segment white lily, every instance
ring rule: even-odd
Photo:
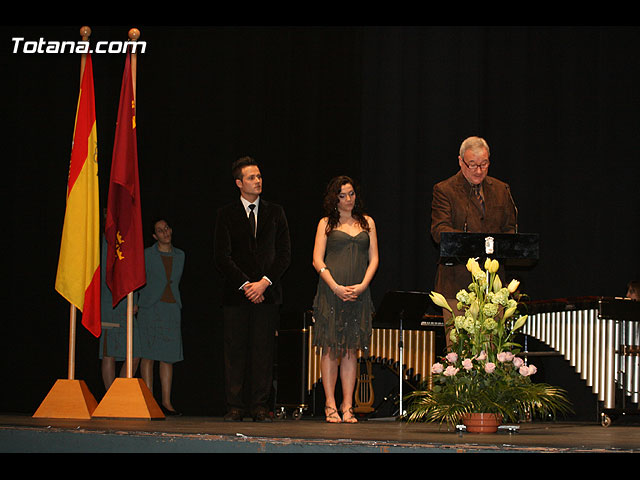
[[[435,292],[432,291],[430,295],[431,300],[438,306],[442,308],[444,308],[450,312],[453,313],[451,308],[442,294]]]
[[[524,325],[527,319],[528,315],[524,315],[518,319],[513,327],[512,331],[515,331],[520,328]]]

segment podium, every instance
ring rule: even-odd
[[[404,359],[403,330],[408,327],[411,328],[419,328],[422,324],[424,316],[430,302],[429,294],[425,292],[401,291],[388,291],[384,296],[380,305],[373,319],[373,328],[387,328],[399,330],[398,344],[399,358],[398,366],[399,378],[399,408],[398,417],[402,418],[404,414],[403,407],[403,387],[404,375],[403,371]]]
[[[469,258],[490,257],[513,266],[533,266],[539,258],[539,233],[489,233],[443,232],[441,236],[440,249],[440,261],[446,264],[465,263]]]

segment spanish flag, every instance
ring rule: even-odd
[[[146,282],[146,277],[142,228],[138,168],[135,101],[130,53],[127,53],[121,89],[110,177],[105,235],[108,244],[107,251],[106,282],[112,293],[113,308],[128,294],[143,286]]]
[[[97,144],[94,87],[91,55],[87,54],[77,107],[67,189],[66,207],[55,288],[64,298],[82,312],[82,323],[94,336],[99,337],[101,333],[100,304],[100,240],[99,195]]]

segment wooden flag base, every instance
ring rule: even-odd
[[[92,418],[152,419],[164,419],[165,417],[150,391],[143,380],[139,378],[116,378],[111,386],[101,401],[93,412]]]
[[[78,380],[58,379],[34,414],[32,418],[57,418],[80,419],[90,419],[97,406],[97,402],[89,390],[84,381]]]

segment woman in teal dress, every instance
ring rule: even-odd
[[[138,308],[138,323],[140,342],[140,354],[142,358],[140,363],[141,375],[149,390],[153,392],[153,377],[155,361],[159,361],[159,372],[162,396],[161,408],[166,415],[178,415],[171,402],[171,392],[173,373],[173,364],[183,359],[183,353],[181,331],[181,300],[179,285],[182,276],[185,258],[184,252],[172,245],[172,230],[164,219],[153,223],[155,244],[145,249],[146,285],[139,291]]]
[[[314,346],[322,348],[321,365],[321,376],[326,399],[325,408],[326,421],[330,423],[357,423],[352,409],[357,369],[357,351],[361,349],[366,355],[370,344],[372,316],[374,310],[369,289],[369,285],[378,267],[378,248],[375,224],[372,218],[364,213],[352,178],[341,176],[333,179],[328,185],[324,200],[325,216],[318,224],[313,254],[313,264],[320,277],[313,306],[314,320]],[[343,395],[339,411],[336,404],[335,390],[339,372]]]

